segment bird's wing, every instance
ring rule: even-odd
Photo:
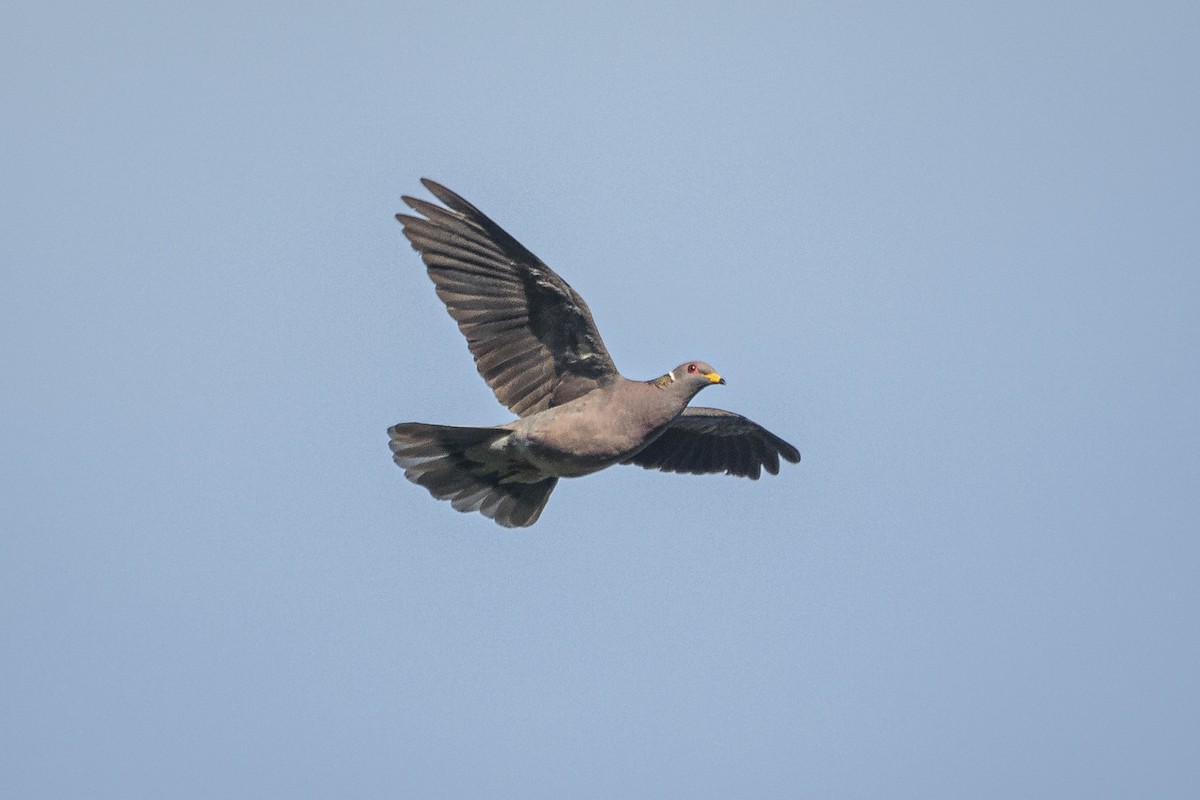
[[[615,379],[619,375],[583,299],[557,274],[489,218],[458,195],[435,182],[424,178],[421,183],[448,208],[412,197],[403,197],[404,202],[425,218],[396,214],[414,248],[421,254],[437,292],[467,340],[480,373],[500,402],[522,417],[567,402]]]
[[[778,474],[780,457],[792,463],[800,462],[800,454],[797,449],[756,423],[736,413],[712,408],[688,407],[648,446],[624,462],[664,471],[696,474],[721,473],[758,479],[763,468],[770,474]]]

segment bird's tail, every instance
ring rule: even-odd
[[[488,427],[463,427],[404,422],[389,428],[390,444],[396,464],[403,468],[408,479],[424,487],[437,499],[450,501],[453,507],[460,512],[478,511],[504,527],[526,527],[536,522],[557,482],[557,478],[549,477],[531,482],[527,478],[529,466],[515,463],[499,448],[492,447],[510,431]]]

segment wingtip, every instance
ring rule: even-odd
[[[446,188],[443,184],[428,178],[422,177],[420,180],[421,184],[437,198],[445,202],[444,195],[448,194],[455,195],[452,191]]]
[[[451,211],[474,218],[478,221],[486,221],[490,223],[486,216],[458,194],[439,183],[427,178],[421,178],[421,184]]]
[[[449,191],[441,184],[429,178],[423,177],[419,179],[421,184],[434,195],[440,199],[440,193]],[[419,203],[428,203],[428,201],[413,197],[409,195],[402,195],[401,200],[411,208],[416,209]]]

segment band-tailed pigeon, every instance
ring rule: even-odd
[[[396,214],[414,248],[421,254],[437,292],[467,340],[478,369],[499,400],[519,417],[511,423],[488,427],[464,427],[405,422],[389,428],[394,461],[405,470],[406,477],[461,512],[478,511],[505,527],[531,526],[537,520],[559,478],[582,476],[618,463],[692,474],[721,473],[758,479],[762,469],[777,475],[780,457],[795,464],[801,457],[796,448],[743,416],[714,408],[687,407],[690,400],[704,387],[726,382],[703,361],[686,362],[649,382],[628,380],[617,371],[583,299],[557,274],[474,206],[436,182],[423,178],[422,184],[447,207],[406,196],[402,200],[425,218]]]

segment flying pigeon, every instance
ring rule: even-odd
[[[705,361],[687,361],[651,381],[628,380],[617,371],[586,304],[570,285],[503,229],[460,196],[432,180],[421,182],[444,206],[404,195],[403,201],[420,216],[396,214],[414,249],[421,255],[437,293],[466,339],[479,371],[500,402],[518,416],[513,422],[487,427],[465,427],[408,422],[389,428],[391,451],[407,478],[462,512],[477,511],[508,528],[535,524],[560,478],[580,477],[616,464],[634,464],[651,469],[692,474],[719,473],[758,479],[763,469],[777,475],[781,458],[796,464],[801,456],[795,447],[745,417],[729,411],[687,405],[700,390],[726,381]]]

